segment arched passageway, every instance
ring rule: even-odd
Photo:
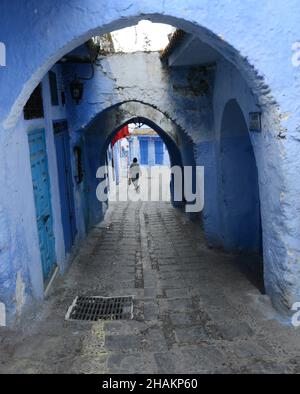
[[[50,3],[32,0],[22,9],[5,1],[4,21],[0,26],[6,38],[10,54],[10,67],[1,70],[0,81],[3,91],[0,98],[1,140],[0,152],[5,164],[1,178],[0,196],[3,201],[0,225],[6,235],[3,262],[4,275],[0,282],[6,290],[3,299],[13,308],[21,310],[29,295],[42,298],[45,289],[38,269],[40,253],[36,228],[32,224],[35,215],[32,191],[25,180],[31,179],[27,137],[28,127],[21,116],[24,105],[36,87],[55,63],[94,34],[100,34],[131,25],[144,18],[154,21],[169,23],[188,32],[218,54],[211,69],[195,66],[180,72],[158,62],[158,54],[155,65],[160,64],[156,75],[148,66],[147,83],[147,88],[152,89],[151,104],[172,120],[190,138],[179,141],[182,164],[190,162],[207,167],[208,191],[204,214],[205,231],[212,245],[222,244],[222,234],[230,247],[236,243],[236,229],[227,223],[232,217],[225,208],[219,215],[219,144],[227,150],[227,114],[221,120],[228,98],[237,100],[244,114],[245,122],[239,122],[239,114],[235,117],[239,131],[250,127],[248,114],[252,112],[260,113],[262,122],[261,133],[251,137],[258,173],[264,249],[266,290],[278,308],[286,311],[299,298],[300,290],[297,263],[299,256],[299,202],[295,202],[294,196],[299,194],[300,186],[294,180],[299,171],[299,161],[295,163],[294,144],[299,142],[297,131],[299,120],[297,105],[299,93],[291,82],[295,77],[294,70],[286,71],[286,60],[281,60],[272,69],[269,62],[273,57],[272,46],[263,40],[252,45],[252,32],[246,31],[242,40],[240,32],[244,29],[248,5],[232,3],[220,8],[212,1],[191,1],[188,8],[179,1],[153,3],[134,1],[127,7],[115,0],[103,11],[103,3],[93,0],[78,2],[74,5],[56,0]],[[107,59],[108,66],[116,65],[115,69],[102,72],[102,84],[94,85],[94,96],[87,87],[88,99],[76,108],[71,101],[64,116],[69,118],[70,132],[82,134],[85,128],[96,115],[121,102],[144,102],[145,86],[132,88],[132,84],[118,86],[122,76],[129,76],[118,67],[118,59]],[[299,24],[296,19],[287,27],[279,17],[280,39],[270,24],[267,7],[259,14],[259,32],[282,48],[290,48],[290,37],[295,37]],[[223,178],[232,169],[237,183],[241,180],[232,159],[240,157],[240,153],[232,149],[229,155],[222,157]],[[230,195],[229,183],[224,183],[223,196],[232,207],[240,194]],[[256,244],[257,215],[254,213],[249,244]],[[254,196],[246,200],[251,212],[258,210],[255,201],[258,187],[253,190]],[[41,125],[48,128],[48,150],[53,154],[50,138],[52,118]],[[78,207],[82,185],[74,185],[75,201]],[[115,127],[104,128],[111,134],[127,121],[118,121]],[[253,176],[254,161],[248,157],[246,166]],[[63,270],[65,266],[64,253],[59,253],[58,264]],[[236,223],[241,223],[247,215],[241,209]],[[56,248],[63,251],[63,242],[57,236]],[[23,248],[16,251],[11,240],[15,240]],[[93,156],[100,145],[95,136]],[[62,235],[59,220],[55,220],[58,234]],[[20,57],[26,67],[19,73]],[[56,179],[52,184],[52,190],[58,190]],[[19,157],[18,163],[12,163],[11,157]],[[171,147],[168,134],[162,134]],[[285,11],[278,4],[275,12]],[[110,141],[102,138],[102,147]],[[158,84],[151,85],[150,75]],[[254,178],[246,187],[250,188],[255,182]],[[51,169],[57,172],[55,160]],[[59,197],[54,206],[59,208]],[[140,82],[142,73],[136,76]],[[91,175],[94,169],[90,165]],[[161,82],[165,83],[163,91]],[[24,44],[30,41],[30,46]]]
[[[197,0],[191,2],[191,7],[185,9],[179,0],[175,2],[154,3],[134,1],[127,7],[121,6],[119,0],[112,1],[106,13],[103,12],[103,3],[92,0],[82,2],[82,8],[74,5],[61,4],[58,0],[54,0],[49,6],[45,1],[41,3],[36,0],[31,0],[26,9],[15,9],[6,1],[6,14],[1,17],[9,19],[9,12],[14,12],[14,17],[18,22],[19,35],[11,33],[9,24],[3,24],[3,34],[7,35],[6,46],[16,53],[20,50],[22,58],[30,67],[24,69],[19,75],[15,75],[14,69],[18,60],[15,56],[11,60],[11,67],[7,67],[1,75],[1,79],[6,80],[6,89],[16,86],[14,90],[8,97],[7,101],[1,101],[1,117],[6,128],[12,127],[15,123],[31,93],[48,70],[66,54],[85,42],[93,35],[103,34],[136,24],[139,20],[146,19],[156,22],[173,25],[196,36],[203,42],[218,51],[241,71],[249,86],[262,95],[261,103],[267,104],[271,99],[270,91],[266,87],[265,82],[274,92],[285,86],[284,81],[277,77],[276,73],[268,67],[264,68],[257,58],[257,48],[246,43],[252,40],[252,32],[244,32],[248,34],[241,42],[239,31],[244,25],[244,17],[237,18],[236,15],[244,15],[246,5],[229,4],[221,11],[216,3],[208,0],[203,0],[200,7]],[[22,41],[27,39],[25,32],[29,35],[28,21],[35,22],[35,41],[31,47],[25,49]],[[268,15],[268,9],[263,9],[260,17],[266,22],[264,26],[271,43]],[[50,42],[45,31],[45,22],[52,33],[57,38]],[[267,51],[265,57],[273,48],[262,42],[260,50]],[[219,32],[223,30],[227,32],[229,39],[225,40]],[[38,7],[43,10],[43,17],[39,16]],[[257,74],[265,76],[266,82],[261,78],[257,78]],[[39,44],[45,51],[36,50]],[[297,22],[290,27],[297,30]],[[284,34],[281,38],[281,45],[284,45]],[[64,14],[68,15],[67,22],[65,18]],[[272,35],[276,35],[276,31],[272,31]],[[18,35],[20,40],[14,40]],[[285,100],[280,96],[280,102]],[[215,13],[218,8],[220,13]],[[203,13],[204,8],[207,12]]]
[[[263,292],[265,291],[264,276],[262,233],[260,203],[259,183],[257,166],[253,148],[245,118],[241,108],[238,104],[236,100],[230,100],[225,106],[221,124],[220,147],[220,159],[219,204],[222,242],[226,251],[234,253],[241,253],[244,257],[240,263],[240,267],[257,287]]]
[[[253,149],[248,129],[243,113],[236,100],[231,100],[225,105],[221,128],[220,155],[220,175],[221,179],[220,186],[220,210],[222,217],[222,233],[225,250],[233,251],[253,251],[257,252],[261,251],[261,241],[262,237],[258,175],[257,167]]]
[[[186,141],[186,146],[183,153],[189,157],[189,161],[188,165],[195,167],[195,162],[193,159],[193,148],[191,142],[188,144],[189,139],[177,125],[156,109],[142,103],[122,103],[106,110],[94,118],[92,122],[85,128],[83,132],[85,144],[85,152],[87,171],[87,180],[89,193],[87,194],[89,215],[88,227],[93,226],[101,220],[107,207],[106,204],[102,204],[97,200],[96,191],[98,185],[101,180],[97,179],[95,176],[99,167],[105,166],[107,150],[115,135],[126,125],[137,122],[145,124],[154,130],[162,139],[169,153],[171,167],[176,167],[183,168],[184,163],[182,157],[182,152],[181,145]],[[180,201],[174,201],[173,196],[174,190],[174,180],[172,175],[170,184],[171,192],[171,198],[173,205],[179,207],[185,204],[184,200]],[[132,115],[133,113],[140,114],[140,116]]]

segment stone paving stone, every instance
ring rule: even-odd
[[[169,375],[171,374],[175,374],[175,367],[173,359],[173,355],[171,353],[167,352],[168,353],[157,353],[154,355],[155,361],[157,365],[157,369],[160,374],[165,374]]]
[[[156,299],[157,293],[157,289],[155,287],[149,288],[145,287],[144,292],[144,298],[147,299]]]
[[[171,313],[169,314],[170,320],[173,326],[191,326],[193,323],[193,316],[192,314],[187,312],[182,312],[184,313]]]
[[[149,351],[153,351],[154,350],[160,352],[167,351],[168,349],[167,343],[166,339],[164,335],[163,327],[160,327],[160,325],[156,325],[158,326],[152,326],[140,332],[140,335],[144,337],[142,341],[143,345],[143,350]]]
[[[155,359],[153,354],[149,352],[143,353],[136,353],[129,355],[116,353],[109,356],[107,363],[108,372],[116,374],[131,373],[139,374],[143,373],[150,374],[157,373],[157,366],[155,362]]]
[[[159,312],[159,308],[156,301],[152,302],[145,301],[144,306],[144,317],[145,321],[153,321],[157,320]]]
[[[125,335],[140,334],[141,331],[145,330],[148,326],[145,322],[141,322],[134,320],[129,320],[123,321],[119,320],[121,321],[108,321],[104,322],[104,327],[106,335]]]
[[[127,352],[125,351],[131,352],[135,350],[139,350],[142,348],[141,339],[133,335],[106,335],[105,338],[105,348],[109,351],[118,351]]]
[[[269,356],[273,353],[271,353],[262,347],[254,341],[252,339],[250,340],[245,340],[234,343],[232,347],[231,346],[231,350],[238,359],[246,359],[255,357],[262,358],[262,360],[265,356]]]
[[[144,278],[144,286],[149,288],[150,287],[155,287],[156,283],[156,278],[153,272],[148,270],[148,271],[143,270]]]
[[[285,363],[272,360],[266,360],[255,357],[248,359],[247,365],[243,366],[236,371],[237,373],[244,374],[290,374],[294,372],[292,366]]]
[[[190,296],[188,290],[183,288],[178,288],[180,289],[166,289],[166,295],[168,299],[179,299],[190,298]]]
[[[190,346],[188,347],[182,347],[174,351],[174,361],[176,373],[183,373],[183,371],[188,371],[188,373],[214,373],[218,369],[224,367],[228,361],[224,355],[219,351],[217,346],[211,345],[203,345],[199,347]]]
[[[178,343],[185,344],[195,344],[209,341],[209,337],[203,326],[193,326],[195,327],[191,327],[177,328],[174,330],[176,339]]]
[[[166,289],[170,289],[187,288],[186,282],[183,277],[181,277],[177,279],[170,279],[168,278],[159,280],[159,286]]]
[[[184,312],[193,309],[192,302],[188,299],[177,299],[179,300],[168,299],[166,300],[162,299],[158,301],[160,314],[163,314],[167,312]]]
[[[217,324],[219,330],[222,332],[224,339],[228,340],[232,340],[238,338],[248,338],[253,336],[254,332],[249,325],[245,322],[236,322],[230,322],[232,323],[227,322],[222,324]]]
[[[103,374],[107,372],[107,358],[106,354],[101,356],[96,356],[98,357],[92,356],[81,356],[75,359],[71,365],[69,372],[73,374]]]

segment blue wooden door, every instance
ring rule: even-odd
[[[144,139],[140,139],[140,157],[141,165],[148,165],[149,163],[148,145],[148,140]]]
[[[75,209],[73,189],[72,173],[70,155],[69,133],[68,131],[67,122],[63,121],[61,122],[55,122],[54,125],[55,140],[57,160],[60,194],[61,210],[62,221],[64,233],[65,248],[67,253],[71,250],[77,232],[76,227]]]
[[[45,134],[44,130],[38,130],[28,133],[31,167],[36,213],[38,232],[43,274],[44,281],[47,282],[50,278],[56,266],[55,243],[53,228],[53,221],[50,194],[50,185],[48,169],[48,165],[46,149]]]
[[[155,164],[158,165],[163,165],[164,163],[164,144],[162,140],[161,139],[157,139],[156,141],[155,139]]]

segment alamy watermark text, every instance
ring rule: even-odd
[[[98,169],[96,176],[100,181],[96,191],[97,198],[100,202],[113,201],[131,201],[135,202],[140,200],[153,202],[164,201],[170,201],[170,194],[172,195],[172,200],[177,203],[185,203],[186,212],[191,213],[198,213],[202,211],[204,207],[204,167],[198,166],[194,167],[188,166],[183,167],[175,166],[171,168],[165,169],[158,167],[144,168],[137,184],[133,186],[126,177],[122,179],[118,188],[109,185],[108,179],[109,174],[113,173],[114,169],[110,166],[103,166]],[[173,191],[170,193],[170,189]]]

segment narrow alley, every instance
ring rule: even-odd
[[[0,374],[56,374],[102,374],[97,383],[117,374],[203,374],[300,373],[300,45],[299,36],[300,14],[299,0],[187,0],[31,0],[21,1],[1,0],[0,27]]]
[[[207,248],[199,225],[188,220],[184,214],[167,203],[119,203],[112,203],[103,223],[94,228],[71,267],[68,275],[56,281],[49,298],[31,315],[27,313],[22,332],[7,331],[0,339],[1,348],[0,363],[2,373],[157,373],[267,373],[300,372],[299,352],[300,348],[299,333],[291,330],[280,323],[268,299],[259,292],[239,269],[238,257]],[[74,298],[78,296],[105,296],[109,297],[134,296],[134,311],[132,320],[87,322],[65,321],[65,315]]]

